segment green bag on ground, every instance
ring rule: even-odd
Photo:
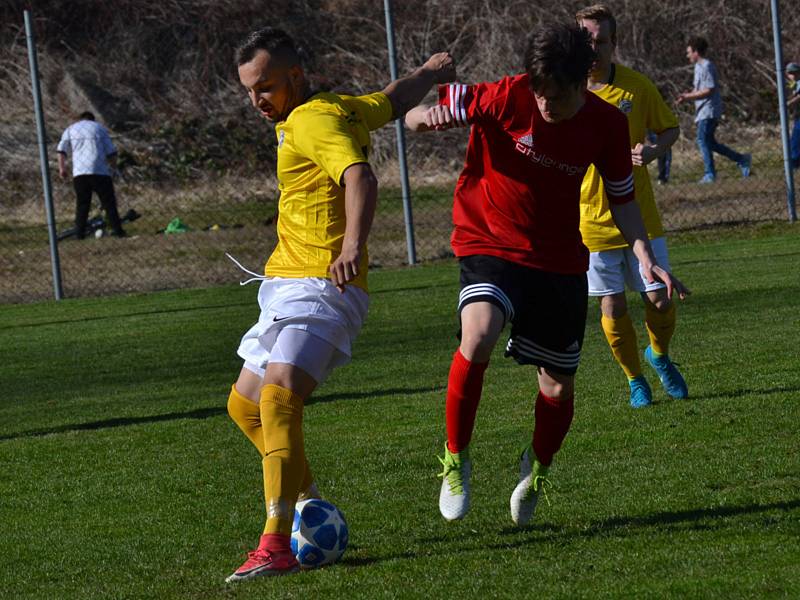
[[[168,224],[164,231],[165,234],[182,233],[187,232],[190,228],[182,222],[180,218],[176,217]]]

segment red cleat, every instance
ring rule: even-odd
[[[275,549],[270,538],[275,536],[262,535],[258,549],[248,553],[248,559],[232,574],[226,579],[226,583],[234,582],[264,576],[272,576],[288,574],[299,571],[299,564],[286,543],[287,548]],[[273,549],[266,548],[271,544]]]

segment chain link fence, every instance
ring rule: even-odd
[[[274,176],[274,134],[246,105],[246,99],[229,71],[226,82],[217,85],[217,93],[191,102],[202,105],[198,116],[142,125],[148,107],[142,93],[126,104],[126,95],[108,93],[103,83],[114,76],[113,69],[54,77],[60,66],[45,55],[43,67],[49,157],[57,225],[64,294],[66,298],[216,285],[238,281],[242,275],[225,256],[226,251],[252,270],[259,271],[275,245],[278,191]],[[656,164],[650,166],[657,201],[666,228],[671,231],[729,224],[787,219],[786,194],[778,125],[745,125],[723,120],[717,133],[718,140],[753,156],[752,176],[743,180],[736,165],[717,156],[718,177],[716,184],[700,185],[703,168],[690,115],[681,114],[683,135],[674,147],[670,177],[666,185],[656,185]],[[0,124],[0,303],[26,302],[53,298],[53,284],[32,104],[7,111]],[[93,108],[99,122],[108,126],[119,156],[114,182],[119,215],[129,217],[123,225],[128,237],[114,238],[95,194],[86,239],[63,235],[75,226],[76,199],[71,177],[59,178],[56,148],[64,130],[71,122],[63,101],[67,94],[72,114]],[[462,163],[467,137],[465,130],[430,136],[407,135],[417,259],[422,262],[451,257],[450,245],[452,189]],[[386,127],[375,135],[375,168],[381,183],[379,206],[370,239],[370,258],[373,268],[400,266],[407,262],[406,236],[394,150],[394,128]],[[0,97],[31,97],[23,39],[11,46],[11,55],[0,62]],[[179,52],[173,30],[160,36],[151,32],[148,43],[163,53]],[[196,48],[197,31],[189,30],[185,48]],[[149,82],[152,90],[168,83],[157,79]],[[159,115],[170,113],[161,105]]]

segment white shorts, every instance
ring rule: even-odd
[[[290,363],[309,373],[318,383],[322,383],[334,368],[346,364],[351,358],[352,345],[360,330],[367,314],[369,297],[365,290],[349,284],[343,294],[326,278],[270,278],[261,283],[258,296],[261,312],[258,322],[246,332],[241,341],[237,353],[245,362],[245,368],[263,377],[268,362]]]
[[[662,282],[649,283],[641,273],[639,262],[630,247],[616,249],[590,253],[590,263],[587,275],[588,281],[589,296],[606,296],[625,292],[626,286],[633,291],[641,292],[650,291],[666,287]],[[659,266],[666,270],[670,271],[666,241],[663,236],[650,241],[654,256]]]

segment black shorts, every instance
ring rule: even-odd
[[[476,255],[460,258],[460,275],[461,289],[458,308],[459,317],[465,305],[475,302],[488,302],[498,307],[512,326],[505,354],[521,364],[532,364],[571,376],[577,371],[584,335],[587,307],[587,280],[585,274],[559,274],[526,267],[494,256]]]

